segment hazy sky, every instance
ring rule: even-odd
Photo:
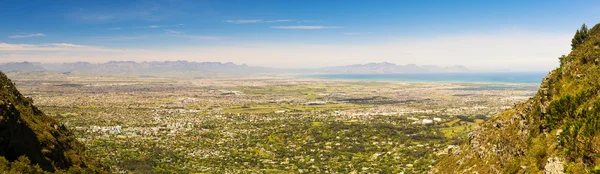
[[[475,70],[543,71],[557,67],[559,56],[570,52],[570,40],[577,28],[583,23],[592,26],[600,21],[600,0],[563,1],[549,0],[516,0],[410,1],[394,0],[388,1],[314,0],[290,0],[270,1],[252,0],[228,1],[224,0],[206,1],[195,0],[187,1],[172,0],[164,1],[139,0],[116,1],[89,1],[85,0],[67,1],[45,1],[0,0],[0,62],[28,61],[43,62],[72,62],[77,61],[104,62],[115,60],[154,61],[170,60],[215,61],[241,63],[258,66],[299,68],[331,66],[375,62],[389,62],[399,64],[438,65],[442,66],[463,65]]]

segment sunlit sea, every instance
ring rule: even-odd
[[[301,75],[295,77],[306,78],[335,79],[352,80],[379,81],[393,81],[416,82],[456,82],[479,83],[507,83],[530,84],[539,84],[547,74],[547,72],[513,72],[499,73],[493,72],[495,73],[435,73],[413,74],[321,74]]]

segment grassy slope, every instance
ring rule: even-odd
[[[594,171],[600,163],[600,23],[590,30],[590,36],[586,42],[579,46],[567,56],[562,58],[560,67],[549,73],[544,79],[536,96],[499,114],[494,118],[488,121],[469,135],[469,142],[443,159],[434,167],[433,172],[448,173],[462,173],[469,172],[490,173],[538,173],[544,171],[549,158],[556,158],[564,164],[564,171],[570,173],[588,173]]]

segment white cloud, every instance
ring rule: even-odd
[[[150,26],[146,26],[136,27],[137,28],[149,28],[153,29],[160,28],[164,27],[164,25],[148,25]]]
[[[171,35],[174,37],[184,38],[198,40],[221,40],[224,38],[217,36],[207,36],[191,35]]]
[[[183,24],[175,24],[173,25],[152,25],[144,26],[134,27],[137,28],[142,28],[151,29],[166,28],[171,27],[180,28],[180,27],[185,25]],[[121,29],[123,28],[119,28],[117,29]]]
[[[16,44],[0,43],[0,52],[9,52],[40,51],[65,51],[88,52],[88,51],[95,52],[121,52],[125,50],[119,49],[112,49],[100,47],[93,46],[79,45],[67,43],[62,43],[40,44]]]
[[[145,35],[136,35],[132,36],[117,36],[99,37],[93,37],[91,38],[97,41],[118,41],[135,40],[139,40],[148,39],[152,38],[152,37]]]
[[[164,30],[166,35],[169,36],[181,38],[184,38],[198,40],[221,40],[222,38],[223,37],[213,36],[207,36],[191,35],[187,35],[182,32],[173,30]]]
[[[270,23],[285,22],[291,22],[294,20],[290,20],[284,19],[286,20],[273,20],[265,21],[265,23]]]
[[[263,20],[253,19],[251,20],[226,20],[225,22],[229,23],[240,24],[256,23],[258,23],[262,21]]]
[[[18,35],[8,36],[8,38],[12,38],[13,39],[18,38],[22,38],[37,37],[41,37],[46,36],[45,34],[41,33],[33,33],[35,34],[30,34]]]
[[[264,20],[253,19],[251,20],[226,20],[225,22],[229,23],[240,24],[246,24],[263,23],[274,23],[287,22],[291,22],[295,20],[284,19],[278,20],[268,20],[264,21]]]
[[[344,28],[343,27],[337,26],[271,26],[271,28],[280,29],[302,29],[307,30],[324,29],[340,28]]]
[[[54,44],[50,44],[50,46],[62,47],[69,48],[83,48],[88,47],[90,46],[78,45],[67,43],[56,43]]]
[[[299,20],[301,21],[297,21],[297,23],[311,23],[322,22],[324,21],[314,20]]]
[[[346,35],[360,35],[367,34],[371,34],[371,32],[367,32],[363,33],[359,32],[346,32],[341,34]]]
[[[83,21],[108,21],[113,20],[117,18],[116,15],[112,14],[84,14],[80,15],[72,15],[77,17],[74,18],[76,18]]]
[[[177,34],[175,35],[183,34],[183,33],[178,31],[172,30],[165,30],[167,29],[163,30],[166,32],[164,33],[171,34]]]

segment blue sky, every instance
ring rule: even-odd
[[[474,69],[546,70],[556,66],[558,56],[568,53],[570,38],[578,27],[583,23],[590,25],[600,22],[600,1],[590,0],[575,1],[539,0],[521,1],[513,0],[491,1],[443,1],[352,1],[348,0],[308,1],[198,1],[182,1],[178,0],[160,1],[62,1],[24,1],[0,0],[0,61],[70,62],[75,61],[105,62],[112,60],[152,61],[157,60],[226,61],[263,66],[300,68],[330,66],[384,61],[400,64],[429,64],[447,66],[459,64]]]

